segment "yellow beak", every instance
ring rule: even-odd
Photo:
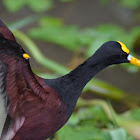
[[[23,56],[25,59],[29,59],[30,57],[28,54],[24,53]]]
[[[140,60],[138,60],[138,59],[134,57],[129,54],[127,58],[130,62],[131,63],[135,65],[140,66]]]

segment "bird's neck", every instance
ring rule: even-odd
[[[82,64],[68,74],[64,76],[59,79],[59,85],[58,89],[61,91],[59,91],[63,99],[62,99],[67,105],[69,109],[69,114],[71,114],[76,104],[77,100],[86,84],[99,72],[103,69],[109,65],[107,64],[105,59],[103,62],[103,58],[102,58],[97,54],[99,53],[95,53],[94,55],[87,60]]]
[[[92,57],[90,58],[75,69],[66,76],[66,78],[70,79],[72,81],[71,83],[75,88],[75,85],[78,89],[82,90],[87,83],[99,72],[106,67],[106,65],[98,60],[94,58],[94,60]]]

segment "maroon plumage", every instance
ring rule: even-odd
[[[6,38],[15,42],[16,42],[16,40],[12,33],[7,27],[8,26],[4,26],[6,25],[0,20],[0,33]]]
[[[29,62],[21,56],[26,52],[17,44],[15,39],[13,35],[4,24],[0,20],[0,31],[3,35],[0,34],[0,63],[1,61],[0,70],[0,77],[1,87],[2,93],[6,94],[7,101],[7,110],[9,114],[12,119],[13,124],[7,135],[7,139],[18,140],[45,140],[58,130],[62,126],[63,126],[68,119],[68,117],[66,114],[66,106],[61,101],[61,99],[57,91],[52,88],[48,87],[43,80],[43,79],[33,74],[30,68]]]
[[[7,111],[10,116],[12,120],[11,126],[8,133],[7,132],[5,140],[45,140],[51,136],[65,124],[71,115],[75,107],[77,101],[80,95],[83,88],[93,77],[95,75],[103,69],[110,65],[114,64],[125,63],[129,62],[127,58],[128,54],[122,50],[121,44],[115,41],[110,41],[104,44],[97,50],[93,56],[92,56],[82,64],[68,74],[59,78],[55,79],[43,79],[35,75],[30,68],[29,61],[24,55],[25,53],[27,57],[27,55],[20,45],[16,43],[16,41],[13,35],[4,24],[0,20],[0,92],[5,95],[6,102],[7,106]]]

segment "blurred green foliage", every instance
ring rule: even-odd
[[[116,41],[120,41],[124,43],[130,49],[131,53],[134,53],[133,50],[134,43],[137,38],[140,34],[140,27],[135,27],[128,31],[123,28],[123,27],[116,25],[112,24],[108,24],[100,25],[96,27],[87,28],[85,29],[81,29],[76,25],[65,25],[62,20],[54,17],[44,17],[39,20],[39,27],[36,27],[29,30],[29,35],[33,38],[38,40],[45,41],[59,45],[74,52],[78,50],[79,48],[83,47],[87,48],[86,49],[85,57],[90,57],[104,42],[112,40]],[[140,69],[136,66],[132,65],[121,65],[123,66],[129,71],[135,72],[139,70]]]
[[[53,7],[55,0],[3,0],[3,3],[9,11],[13,12],[17,12],[18,11],[25,6],[27,6],[33,11],[38,12],[42,12],[48,10],[49,10]],[[138,0],[116,0],[114,1],[124,7],[131,9],[138,9],[140,6],[140,1]],[[107,3],[111,1],[112,0],[99,0],[103,3]],[[70,2],[75,0],[58,0],[61,2]]]
[[[140,36],[140,27],[134,27],[129,30],[127,30],[122,27],[118,25],[111,24],[107,24],[99,25],[95,27],[90,27],[82,29],[77,25],[66,25],[61,18],[54,17],[50,16],[42,17],[38,16],[38,13],[46,11],[52,9],[55,5],[55,0],[3,0],[3,3],[7,9],[11,12],[16,12],[20,11],[23,7],[27,7],[33,11],[36,12],[37,16],[27,17],[11,24],[9,26],[18,40],[19,40],[25,45],[32,55],[36,61],[38,63],[52,71],[55,75],[54,74],[38,73],[38,75],[49,78],[54,78],[61,75],[68,73],[70,69],[47,58],[42,54],[36,45],[32,40],[33,39],[41,41],[45,41],[56,45],[64,48],[75,53],[80,49],[84,47],[86,51],[85,52],[84,57],[89,57],[105,42],[111,40],[121,41],[126,44],[132,53],[136,55],[134,49],[135,43]],[[123,113],[124,114],[118,114],[113,108],[110,103],[103,100],[99,100],[95,99],[90,100],[84,99],[80,97],[79,101],[73,114],[67,124],[54,135],[54,140],[116,140],[129,140],[140,139],[140,108],[133,109]],[[103,81],[94,78],[87,86],[84,90],[84,92],[90,92],[90,94],[95,94],[101,97],[105,97],[122,102],[128,107],[130,108],[132,104],[137,103],[138,100],[124,91],[113,86]],[[132,9],[137,11],[140,6],[140,0],[116,0],[115,2],[122,7]],[[37,27],[33,27],[27,31],[27,34],[21,33],[20,28],[36,21],[37,21],[38,25]],[[139,68],[132,65],[122,65],[127,70],[133,72],[137,72]],[[104,4],[108,4],[112,0],[100,0]],[[70,2],[75,0],[59,0],[59,2]]]
[[[3,0],[3,3],[9,11],[13,12],[17,12],[18,11],[25,6],[27,6],[32,10],[36,12],[41,12],[51,9],[53,5],[53,1],[51,0]]]
[[[140,1],[138,0],[128,0],[130,1],[126,0],[120,0],[120,4],[125,7],[128,8],[132,9],[136,9],[140,7]]]
[[[78,26],[67,26],[63,24],[62,20],[56,18],[48,17],[49,18],[45,17],[40,20],[40,27],[32,29],[29,32],[30,36],[31,36],[36,39],[44,41],[52,42],[59,45],[71,50],[74,51],[79,47],[81,47],[80,43],[83,38],[81,38],[82,36],[82,34],[80,34],[80,29],[79,31]]]
[[[140,1],[138,0],[115,0],[115,2],[124,7],[130,9],[134,9],[132,10],[137,9],[140,7]],[[102,0],[100,1],[104,4],[106,4],[112,1],[110,0]]]
[[[53,6],[54,0],[3,0],[3,3],[9,11],[13,12],[17,12],[18,11],[25,6],[27,6],[33,11],[38,12],[42,12],[48,10],[50,10]],[[65,2],[69,2],[73,0],[60,0],[58,1]]]
[[[128,118],[131,118],[131,121],[133,120],[130,114],[128,115],[122,116],[124,115],[118,116],[115,112],[115,117],[113,117],[113,113],[110,110],[108,104],[101,100],[91,100],[90,103],[91,101],[94,105],[93,107],[93,105],[89,107],[82,107],[77,111],[79,112],[74,113],[68,122],[62,129],[58,131],[58,138],[61,140],[69,140],[71,139],[76,140],[79,138],[82,140],[126,140],[135,140],[129,135],[128,135],[126,130],[130,128],[128,127],[132,127],[131,123],[129,125],[129,121],[130,121]],[[127,122],[128,124],[128,126],[124,128],[115,127],[113,123],[113,118],[115,118],[119,126],[120,126]],[[131,131],[134,131],[131,133],[134,133],[135,129]],[[136,127],[135,125],[133,128]],[[79,100],[78,104],[80,102]],[[125,119],[126,121],[126,122],[124,121]]]

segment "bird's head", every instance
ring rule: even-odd
[[[129,63],[129,62],[135,65],[140,66],[140,60],[137,59],[129,54],[129,50],[122,42],[118,41],[111,41],[104,43],[97,51],[97,55],[101,55],[98,57],[103,57],[101,58],[105,60],[104,61],[110,65],[115,64],[125,63]]]
[[[27,59],[31,58],[30,57],[23,49],[20,45],[15,42],[12,41],[7,39],[0,33],[0,54],[2,55],[3,53],[4,57],[6,54],[8,59],[9,56],[13,56],[11,57],[18,59],[20,58],[23,59],[23,58],[27,60]]]

